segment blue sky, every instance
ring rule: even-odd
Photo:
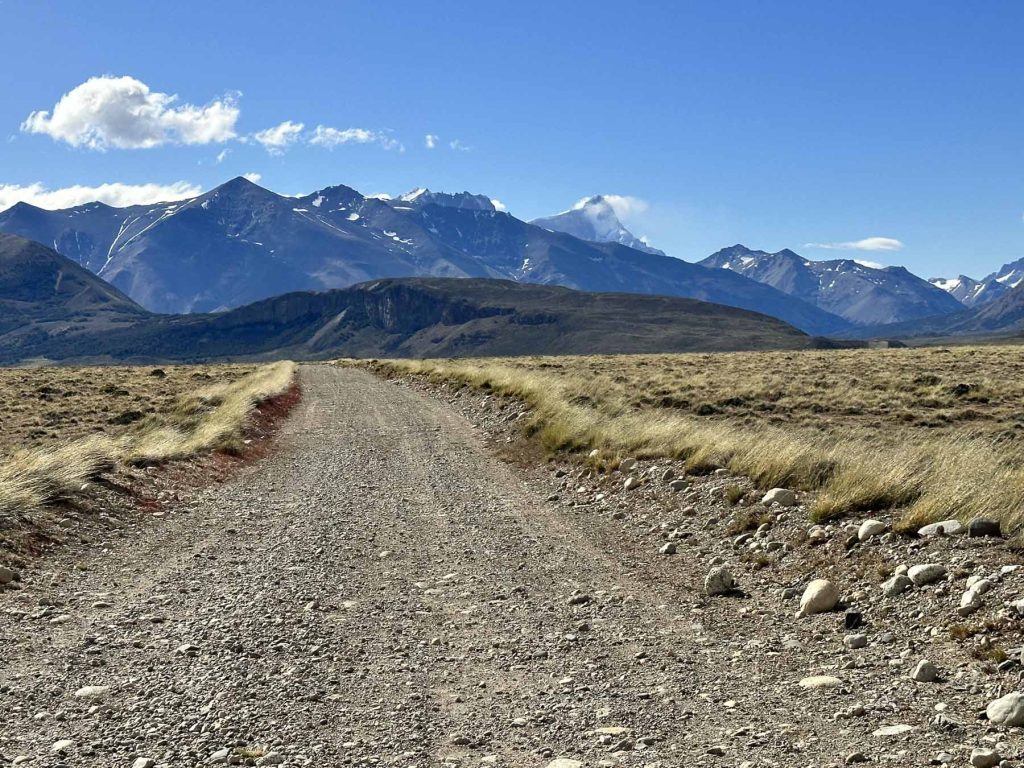
[[[21,197],[47,202],[74,199],[74,185],[122,184],[103,193],[115,200],[164,191],[206,189],[241,173],[259,174],[261,184],[282,193],[301,193],[341,182],[367,193],[400,193],[417,186],[488,193],[521,219],[554,213],[593,193],[611,193],[636,199],[625,211],[627,226],[673,255],[693,261],[736,241],[769,251],[789,247],[811,258],[850,257],[906,266],[925,277],[963,272],[977,276],[1024,255],[1023,55],[1024,4],[1009,2],[646,2],[342,2],[302,5],[258,2],[94,3],[0,0],[0,46],[8,62],[0,106],[0,203]],[[853,244],[873,237],[902,242],[900,250],[809,247],[805,244]],[[145,107],[141,125],[125,117],[124,102]]]

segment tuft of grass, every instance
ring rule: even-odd
[[[751,479],[761,488],[781,486],[816,492],[810,513],[816,522],[885,508],[903,510],[897,528],[909,529],[939,519],[984,516],[998,519],[1011,535],[1024,530],[1024,421],[1016,404],[1024,397],[1024,353],[1019,346],[952,349],[877,350],[402,361],[374,361],[372,365],[390,376],[414,375],[518,399],[530,407],[524,430],[551,452],[600,450],[603,456],[622,455],[679,460],[695,475],[722,467]]]
[[[294,363],[284,362],[261,367],[235,381],[212,385],[180,397],[171,410],[163,415],[147,417],[116,437],[104,435],[89,435],[55,447],[39,447],[16,450],[0,461],[0,515],[23,514],[71,496],[89,479],[121,462],[146,463],[184,457],[210,450],[238,450],[252,411],[259,403],[287,391],[294,377]]]

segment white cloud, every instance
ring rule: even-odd
[[[46,135],[74,146],[104,151],[110,147],[128,149],[148,148],[170,143],[193,144],[220,143],[236,137],[235,126],[240,113],[235,94],[216,99],[201,107],[189,104],[173,105],[178,96],[153,91],[144,83],[132,77],[101,76],[91,78],[62,96],[53,109],[32,112],[20,127],[23,132]]]
[[[459,139],[456,139],[449,142],[449,147],[453,150],[467,152],[471,151],[471,147],[465,144]]]
[[[610,206],[617,217],[624,222],[632,217],[646,212],[650,207],[647,201],[637,197],[629,196],[604,194],[599,196]],[[573,210],[583,209],[594,198],[588,197],[580,200],[573,206]]]
[[[873,269],[884,269],[886,265],[878,262],[868,260],[860,259],[854,259],[855,263]]]
[[[884,237],[869,237],[860,240],[825,243],[806,243],[804,247],[837,250],[887,251],[899,251],[905,246],[900,240]]]
[[[182,181],[167,185],[152,183],[135,185],[119,183],[108,183],[95,186],[77,185],[63,188],[49,189],[39,182],[27,185],[0,184],[0,210],[4,210],[19,202],[24,202],[46,209],[61,209],[93,202],[100,202],[117,207],[148,204],[185,199],[197,196],[203,191],[199,186]]]
[[[226,148],[217,154],[215,161],[218,164],[222,163],[230,152],[230,149]]]
[[[253,134],[252,139],[259,143],[271,154],[280,155],[291,145],[298,141],[305,125],[288,120],[275,126]]]
[[[309,144],[331,149],[339,145],[352,143],[363,144],[375,143],[387,150],[396,149],[401,152],[405,150],[404,146],[397,140],[385,132],[359,128],[339,129],[318,124],[308,139]]]
[[[424,143],[426,148],[431,149],[435,148],[439,140],[439,136],[432,134],[426,134],[424,138]]]
[[[495,198],[491,198],[490,201],[497,211],[502,212],[507,212],[508,208],[503,202]]]
[[[242,177],[255,184],[259,183],[262,178],[261,174],[254,172],[250,172],[242,175]]]

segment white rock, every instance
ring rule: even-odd
[[[799,682],[800,687],[807,689],[833,688],[842,684],[841,680],[833,676],[820,675],[818,676],[812,676],[804,678]]]
[[[860,541],[865,541],[875,536],[883,534],[887,529],[887,525],[881,521],[870,519],[863,522],[858,529],[857,536]]]
[[[963,616],[969,616],[981,608],[983,602],[980,594],[973,589],[969,589],[962,595],[959,606],[957,610],[958,615]]]
[[[704,586],[705,593],[710,596],[726,594],[734,589],[735,585],[735,581],[730,571],[724,566],[715,566],[710,570],[705,579]]]
[[[886,737],[902,735],[913,730],[913,726],[902,724],[896,724],[898,725],[885,726],[875,730],[872,735],[879,737]]]
[[[976,578],[974,577],[969,578],[967,582],[968,589],[982,595],[988,592],[994,587],[994,583],[988,579],[980,576]]]
[[[762,498],[762,503],[766,505],[770,505],[774,503],[784,507],[790,507],[796,505],[796,495],[792,490],[784,488],[775,488],[768,491]]]
[[[581,761],[565,758],[558,758],[547,764],[546,768],[583,768],[583,764]]]
[[[659,550],[659,554],[666,555],[673,555],[677,553],[677,546],[675,542],[667,542],[661,546]]]
[[[867,635],[862,633],[858,634],[851,634],[844,637],[843,642],[846,647],[852,649],[858,649],[866,647],[868,643]]]
[[[155,768],[156,764],[156,760],[151,758],[143,757],[138,757],[132,764],[132,768]]]
[[[633,489],[639,486],[641,482],[638,478],[634,477],[628,477],[625,481],[623,485],[624,490],[628,491]]]
[[[883,594],[887,597],[891,597],[901,594],[909,589],[913,586],[913,582],[906,575],[898,574],[881,584]]]
[[[924,526],[917,531],[920,536],[925,537],[940,535],[958,535],[965,532],[965,527],[958,520],[952,519],[929,524]]]
[[[95,685],[93,686],[85,686],[77,690],[74,695],[77,698],[87,699],[97,701],[106,698],[110,691],[110,686]]]
[[[59,740],[53,743],[50,750],[55,753],[61,753],[70,749],[75,745],[75,741],[68,739],[62,739],[64,740]]]
[[[800,602],[800,609],[797,615],[799,617],[830,611],[835,607],[840,597],[839,589],[831,582],[825,579],[816,579],[807,585]]]
[[[993,749],[981,748],[976,748],[971,752],[970,763],[975,768],[993,768],[999,764],[1002,758],[999,752]]]
[[[909,578],[915,586],[921,586],[929,584],[936,581],[941,578],[946,574],[946,568],[939,564],[930,563],[917,565],[910,567],[907,574]]]
[[[911,673],[911,679],[917,682],[936,682],[939,678],[938,669],[929,660],[922,659],[916,666]]]
[[[989,703],[986,709],[986,714],[990,722],[1008,727],[1012,727],[1024,725],[1024,694],[1017,692],[1011,692]]]

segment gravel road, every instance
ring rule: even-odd
[[[304,400],[280,430],[275,451],[228,482],[207,489],[137,537],[112,540],[85,553],[64,553],[23,574],[21,589],[0,594],[0,760],[33,766],[194,766],[212,764],[545,766],[560,757],[592,765],[820,766],[843,763],[848,754],[877,745],[865,730],[834,721],[833,713],[860,700],[846,691],[800,689],[797,681],[835,664],[836,647],[822,651],[813,623],[795,631],[792,607],[738,597],[710,600],[699,593],[708,561],[693,557],[659,557],[620,533],[622,524],[549,503],[550,483],[498,461],[469,420],[438,400],[349,368],[303,366]],[[885,750],[898,765],[925,764],[945,741],[929,737]],[[934,701],[924,699],[899,714],[927,719]]]

